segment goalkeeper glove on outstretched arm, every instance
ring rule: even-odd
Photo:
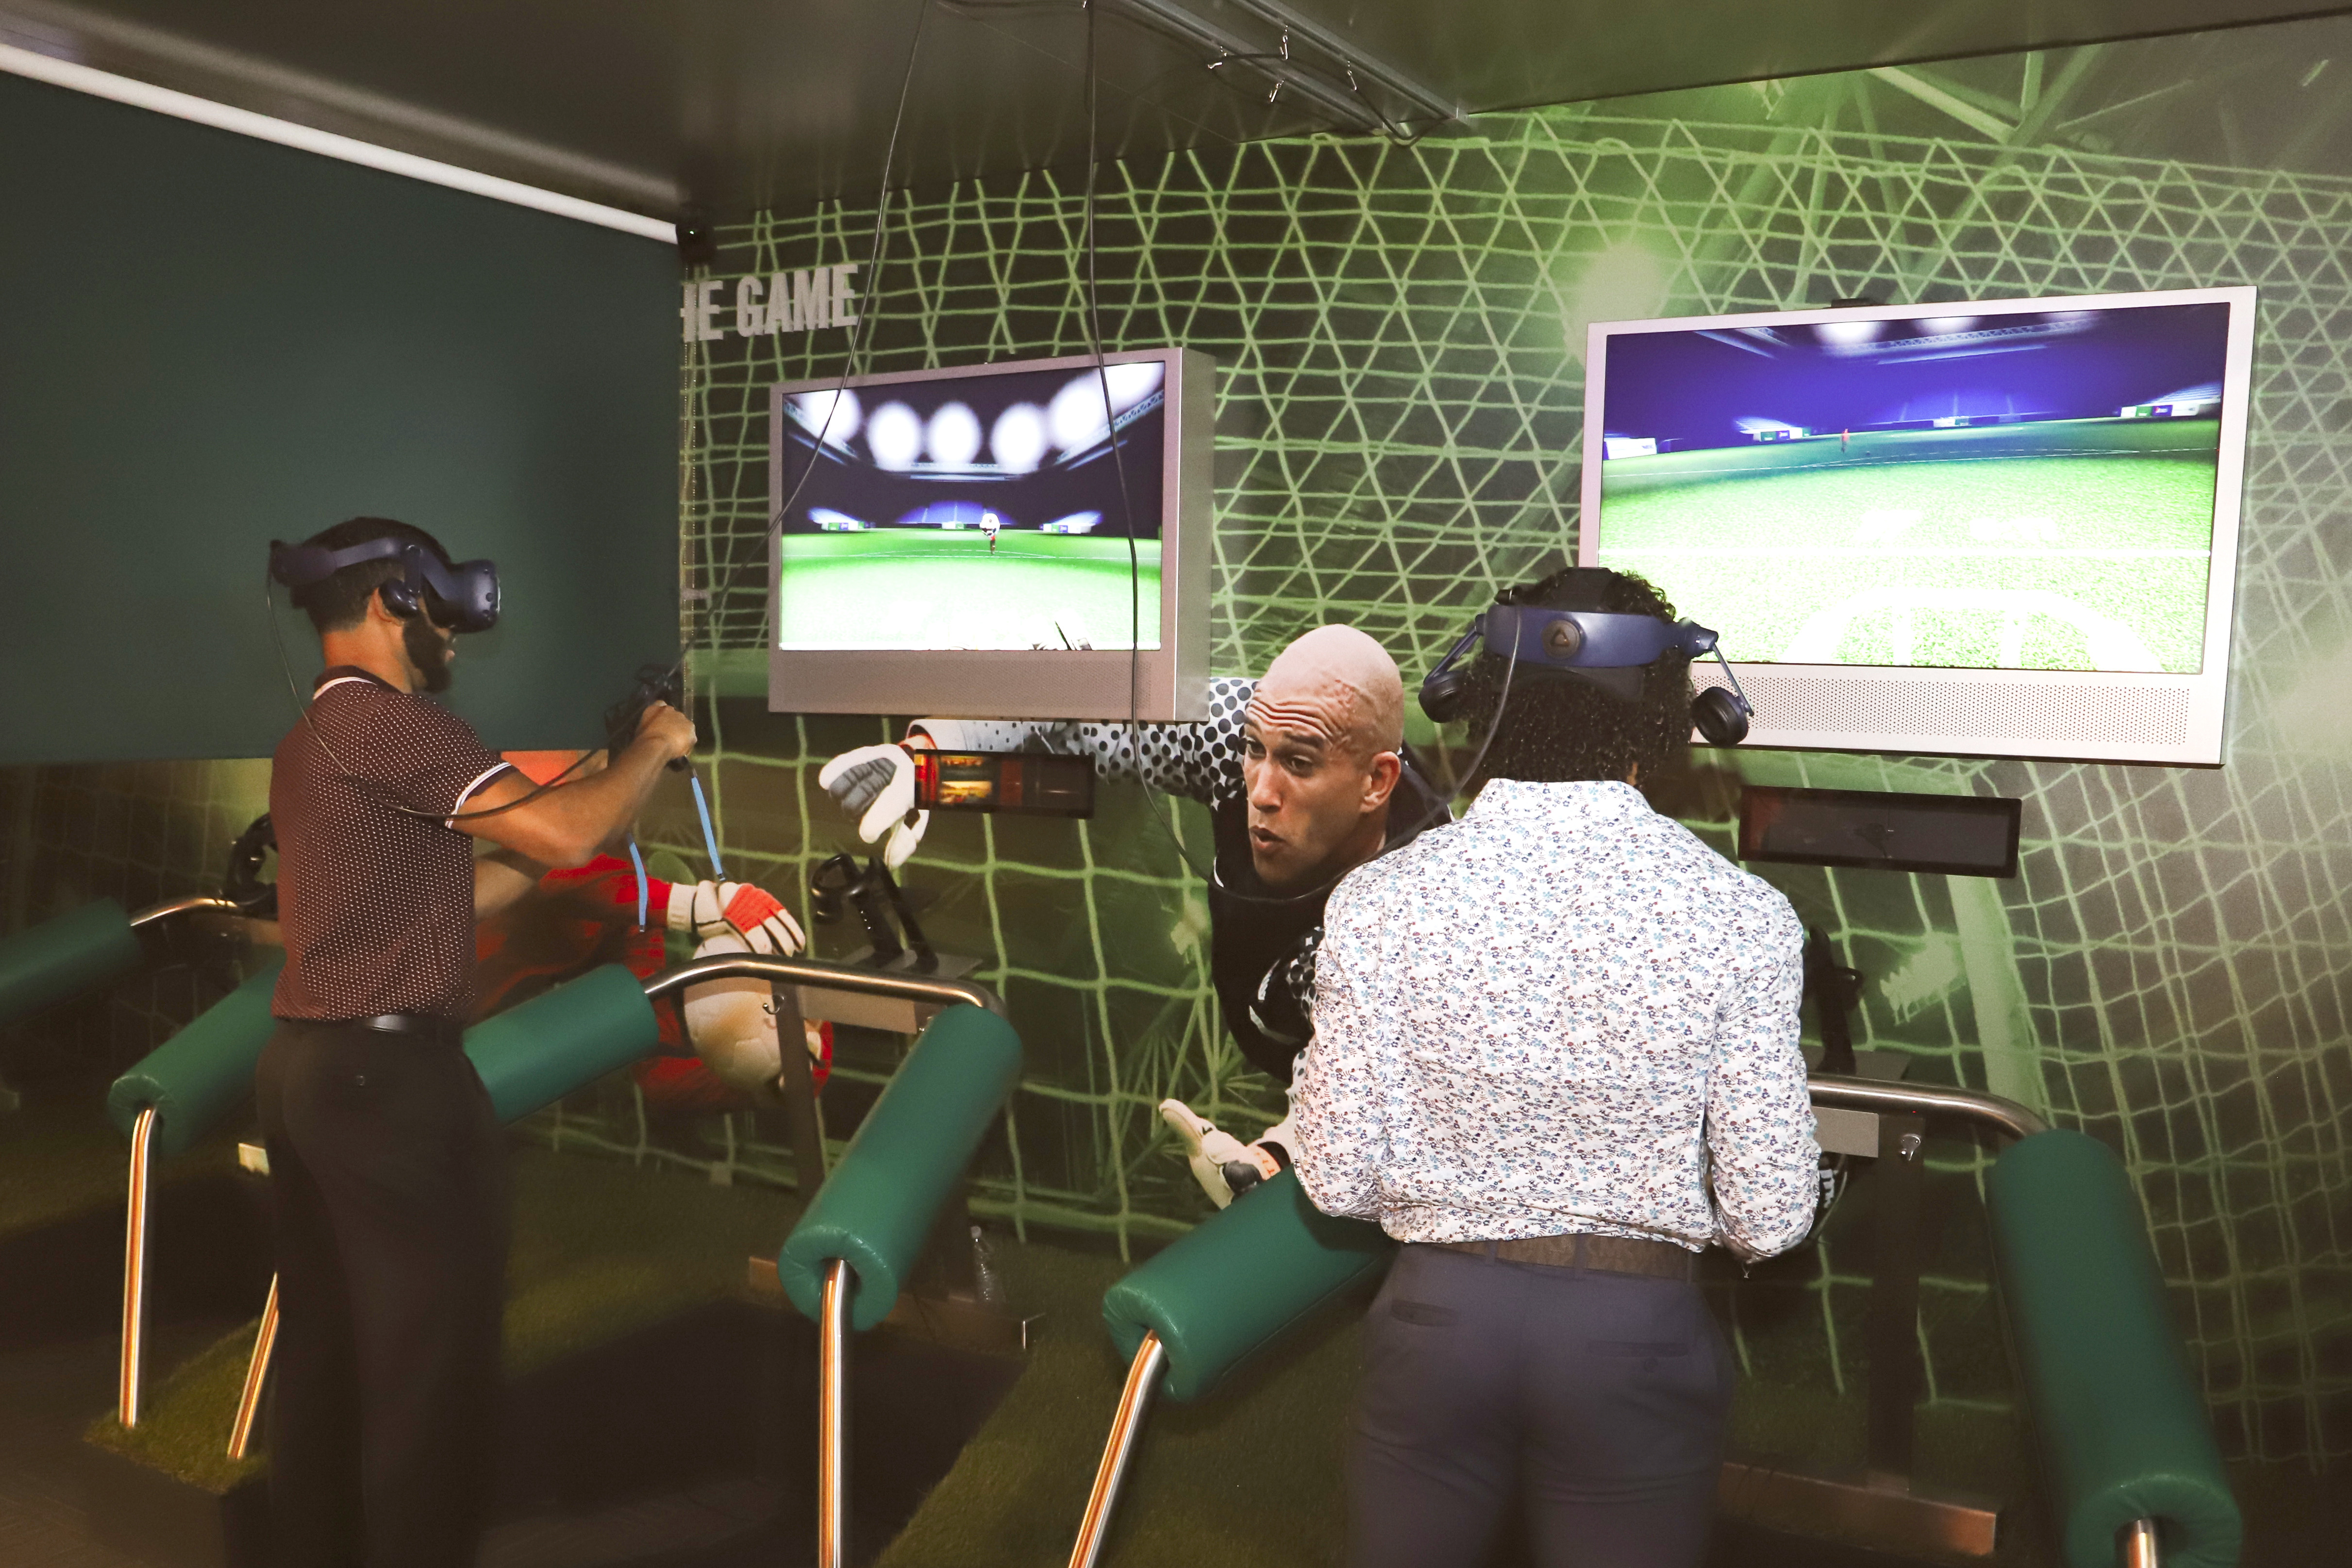
[[[908,745],[929,746],[928,738],[912,737],[907,744],[886,744],[863,747],[835,756],[821,771],[817,781],[848,813],[859,816],[858,834],[868,845],[887,835],[881,852],[886,868],[895,870],[912,856],[929,825],[929,812],[915,810],[916,768]]]
[[[666,924],[699,942],[719,934],[731,934],[741,939],[750,952],[790,958],[806,946],[804,932],[789,911],[766,891],[746,883],[705,881],[691,885],[678,884],[671,889],[666,913]]]

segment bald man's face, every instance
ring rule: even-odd
[[[1303,889],[1375,856],[1385,842],[1388,804],[1402,768],[1398,754],[1360,739],[1361,700],[1350,687],[1328,680],[1286,681],[1277,668],[1260,682],[1244,715],[1243,771],[1247,790],[1249,841],[1254,870],[1275,891]]]

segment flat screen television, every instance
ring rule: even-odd
[[[1595,324],[1590,329],[1580,563],[1637,572],[1685,616],[1716,629],[1758,711],[1749,744],[1793,748],[2214,764],[2221,763],[2256,290],[2237,287],[2095,297],[1841,309]],[[1703,684],[1723,679],[1712,662],[1694,670]]]
[[[1198,352],[1171,348],[1109,354],[1099,373],[1091,355],[782,384],[772,389],[770,478],[772,625],[768,706],[773,710],[1176,721],[1206,718],[1209,557],[1213,489],[1213,363]]]

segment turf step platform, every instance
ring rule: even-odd
[[[501,1436],[497,1516],[481,1563],[653,1568],[798,1563],[813,1557],[814,1533],[814,1327],[801,1318],[745,1300],[708,1303],[532,1370],[509,1382]],[[964,1352],[888,1331],[858,1337],[854,1352],[853,1462],[860,1478],[853,1562],[868,1562],[896,1535],[1020,1373],[1018,1360]],[[91,1516],[106,1543],[161,1568],[261,1568],[268,1562],[266,1473],[257,1463],[220,1490],[91,1447],[83,1471]]]

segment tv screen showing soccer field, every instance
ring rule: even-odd
[[[1166,366],[1155,362],[992,374],[919,376],[791,393],[782,399],[774,499],[778,512],[775,647],[782,650],[1052,650],[1156,648],[1160,644]]]
[[[2207,633],[2230,305],[2201,302],[1977,314],[1955,305],[1897,318],[1611,332],[1602,343],[1599,499],[1598,562],[1651,580],[1683,615],[1715,628],[1736,663],[2199,673]]]

